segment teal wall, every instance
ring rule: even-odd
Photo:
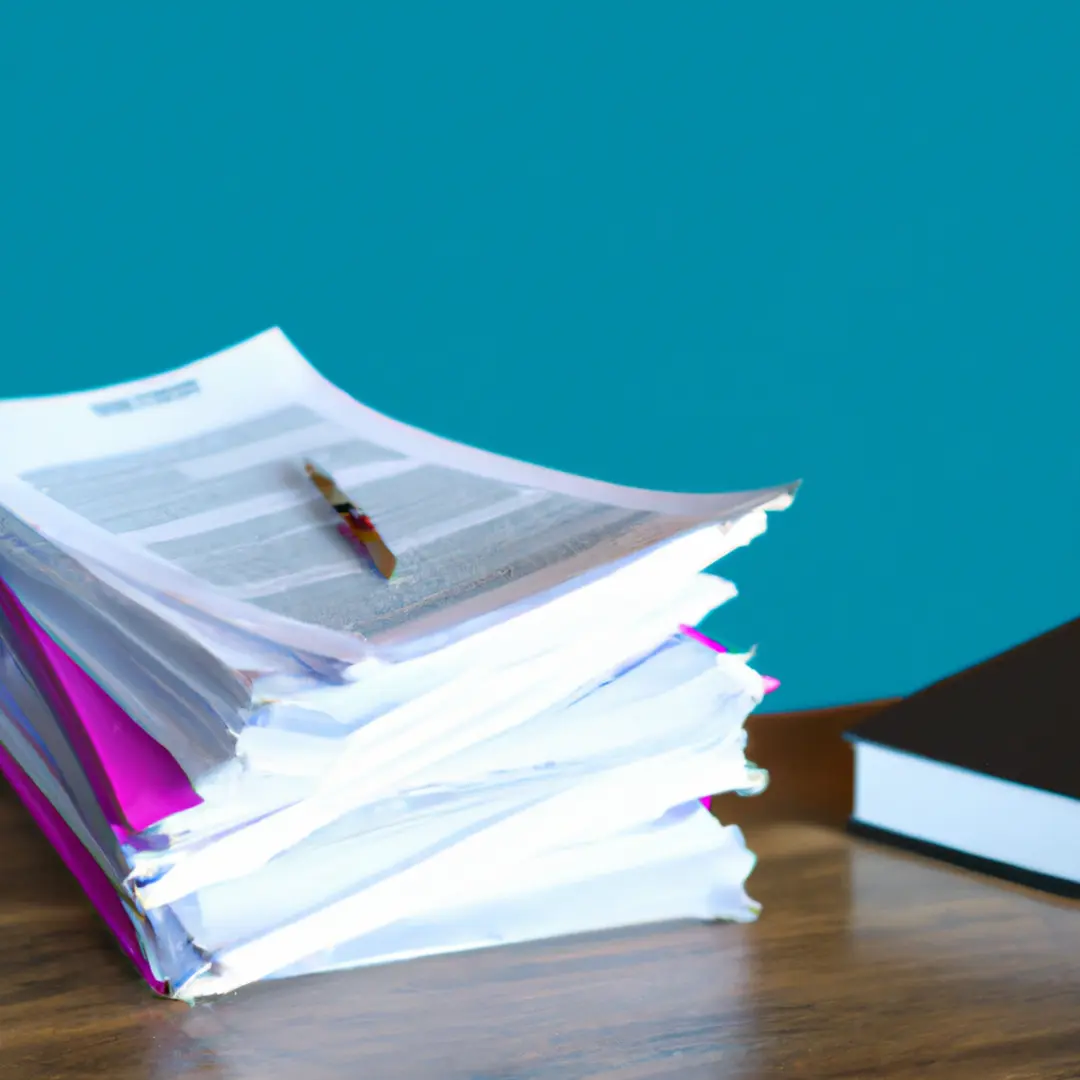
[[[805,478],[799,499],[762,540],[724,565],[743,592],[709,627],[736,646],[759,642],[761,667],[784,680],[772,708],[796,708],[901,693],[1080,613],[1080,441],[1075,433],[1080,387],[1080,4],[969,2],[642,2],[233,4],[0,4],[0,263],[3,395],[57,392],[155,372],[279,323],[324,372],[371,405],[435,431],[549,465],[638,485],[709,491]]]

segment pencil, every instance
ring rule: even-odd
[[[305,462],[305,471],[317,489],[338,514],[342,521],[341,532],[358,543],[367,552],[379,573],[386,579],[390,579],[396,567],[396,558],[382,539],[370,518],[347,497],[328,474],[310,462]]]

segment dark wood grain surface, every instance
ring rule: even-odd
[[[830,742],[798,801],[777,786],[759,800],[721,801],[722,813],[744,817],[748,839],[761,858],[750,891],[765,904],[760,922],[749,926],[670,925],[400,964],[378,969],[268,984],[195,1008],[154,998],[136,978],[8,789],[0,789],[0,1070],[3,1080],[80,1077],[158,1080],[200,1077],[234,1080],[349,1078],[462,1080],[808,1078],[1041,1078],[1080,1078],[1080,907],[850,839],[836,827],[850,775],[842,751]],[[776,746],[799,745],[799,723],[764,717],[770,730],[750,738],[759,759],[783,777],[786,757]]]

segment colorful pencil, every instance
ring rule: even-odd
[[[310,462],[306,462],[304,467],[308,476],[320,493],[340,516],[342,523],[339,529],[342,534],[356,542],[367,552],[375,566],[385,579],[390,579],[396,566],[396,558],[382,539],[370,518],[347,497],[328,474]]]

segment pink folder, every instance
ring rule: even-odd
[[[16,630],[19,657],[48,701],[66,735],[106,815],[122,839],[201,801],[184,773],[169,753],[136,723],[98,684],[76,665],[29,614],[11,590],[0,579],[0,608]]]
[[[141,946],[132,918],[108,877],[61,816],[1,744],[0,747],[0,770],[28,810],[42,832],[59,854],[117,940],[121,948],[153,990],[164,995],[168,993],[168,986],[155,976]]]
[[[176,761],[67,655],[36,622],[0,578],[0,608],[15,631],[17,656],[45,697],[81,765],[107,819],[120,840],[201,801]],[[157,993],[166,994],[169,989],[154,973],[141,945],[132,914],[110,880],[67,823],[9,753],[0,744],[0,770],[70,870],[140,974]]]

